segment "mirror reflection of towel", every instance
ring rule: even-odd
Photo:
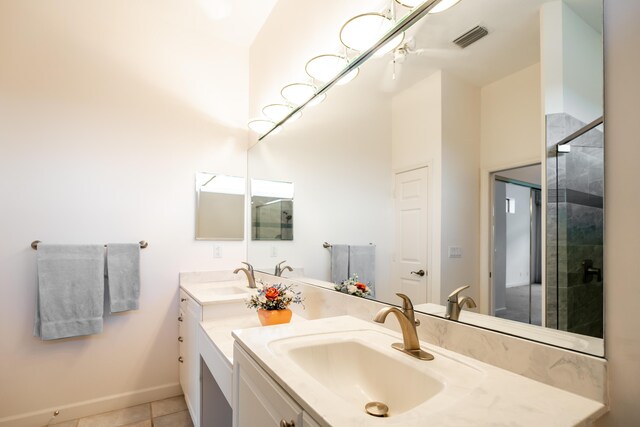
[[[345,280],[349,277],[349,245],[332,245],[331,250],[331,280],[333,283],[338,284]]]
[[[375,296],[375,245],[351,245],[349,248],[349,277],[356,273],[360,282],[367,284],[371,291],[371,296]]]

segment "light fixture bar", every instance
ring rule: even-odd
[[[411,27],[443,0],[428,0],[414,9],[408,14],[398,21],[396,25],[372,46],[354,59],[339,73],[331,80],[326,83],[307,101],[295,108],[269,131],[258,138],[259,142],[273,132],[277,128],[285,123],[288,119],[301,110],[315,99],[326,92],[337,83],[340,79],[348,74],[354,69],[359,67],[367,60],[374,55],[376,51],[398,35]]]

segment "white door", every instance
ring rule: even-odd
[[[428,207],[427,192],[428,168],[425,167],[396,174],[395,183],[395,232],[394,267],[394,285],[398,291],[409,296],[414,304],[426,303],[428,292],[427,286],[428,280],[428,218],[427,211]]]

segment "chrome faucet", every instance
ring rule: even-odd
[[[283,273],[285,270],[292,271],[294,270],[289,266],[287,265],[283,267],[280,266],[286,262],[286,260],[276,264],[275,269],[275,276],[276,276],[280,277]]]
[[[378,323],[384,323],[386,318],[389,313],[393,313],[399,321],[403,337],[403,343],[393,343],[391,347],[421,360],[433,360],[434,356],[427,352],[421,350],[416,328],[420,323],[415,317],[412,303],[408,296],[397,292],[396,295],[403,299],[403,306],[402,310],[391,306],[381,309],[375,316],[373,320]]]
[[[234,274],[238,274],[241,270],[242,271],[244,272],[247,278],[248,282],[248,287],[251,288],[256,288],[256,286],[254,270],[253,266],[250,264],[245,262],[240,262],[248,267],[246,268],[238,268],[234,270]]]
[[[452,292],[448,297],[445,318],[457,321],[464,305],[466,305],[470,308],[476,308],[477,306],[475,302],[471,297],[467,296],[462,297],[462,299],[459,299],[459,293],[464,290],[471,286],[467,285],[459,288]]]

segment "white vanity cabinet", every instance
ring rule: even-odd
[[[202,318],[202,307],[184,291],[180,289],[180,310],[178,319],[179,327],[179,344],[180,382],[191,417],[195,427],[200,427],[200,415],[201,411],[200,398],[201,383],[200,360],[199,351],[197,343],[197,332],[198,326]]]
[[[236,343],[234,347],[233,390],[233,427],[320,427],[302,408]]]

